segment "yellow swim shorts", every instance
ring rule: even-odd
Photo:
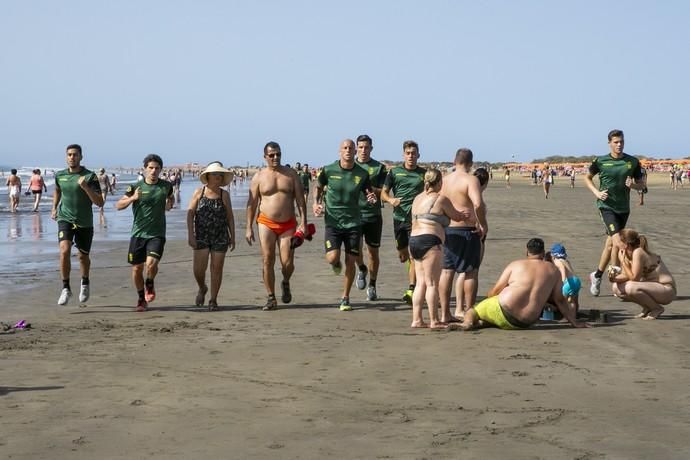
[[[523,328],[512,323],[507,319],[500,304],[498,296],[497,296],[487,298],[474,307],[473,308],[481,320],[491,324],[501,329],[508,330],[522,329]]]

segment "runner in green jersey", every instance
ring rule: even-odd
[[[57,221],[60,253],[60,271],[63,282],[63,287],[57,305],[66,305],[71,297],[70,277],[71,265],[70,257],[73,242],[78,250],[81,275],[81,282],[79,298],[80,303],[85,303],[90,295],[89,275],[90,267],[90,259],[89,254],[93,238],[93,219],[92,204],[103,207],[103,200],[98,180],[93,172],[81,166],[82,154],[81,145],[73,144],[66,147],[66,160],[68,168],[57,172],[55,178],[55,187],[51,217]]]
[[[366,242],[369,258],[369,266],[364,264],[364,255],[361,247],[356,261],[358,268],[356,283],[359,290],[367,289],[367,299],[372,301],[377,299],[376,282],[380,262],[379,249],[381,243],[382,227],[381,203],[370,204],[364,196],[360,196],[359,204],[361,215],[361,231],[362,235],[361,242]],[[370,157],[373,146],[371,137],[365,134],[357,137],[357,164],[366,169],[369,175],[372,190],[379,198],[387,173],[386,166]],[[371,276],[367,287],[367,274]]]
[[[134,218],[128,256],[128,261],[132,266],[132,279],[139,296],[136,311],[145,311],[149,303],[155,300],[154,280],[158,270],[158,265],[164,251],[166,226],[165,211],[171,209],[174,203],[173,186],[170,182],[159,179],[163,163],[159,155],[151,154],[144,159],[144,168],[145,178],[128,187],[124,196],[115,204],[118,210],[126,209],[132,203]],[[144,271],[147,272],[144,280]]]
[[[376,203],[376,194],[370,189],[369,172],[354,162],[355,148],[354,141],[347,139],[340,144],[340,160],[324,167],[318,177],[313,208],[314,214],[319,217],[325,212],[325,241],[326,259],[337,275],[341,272],[340,249],[343,244],[345,249],[345,274],[342,299],[340,305],[340,311],[351,311],[349,295],[355,275],[355,265],[356,257],[359,252],[361,235],[361,216],[359,204],[359,195],[363,193],[371,204]]]
[[[618,249],[624,249],[621,244],[619,233],[626,225],[630,211],[630,188],[641,190],[646,186],[642,173],[639,160],[635,157],[624,153],[624,133],[619,130],[611,130],[608,135],[610,154],[596,157],[593,161],[585,178],[585,184],[590,189],[597,199],[597,206],[606,228],[607,237],[596,272],[590,273],[590,293],[595,296],[599,295],[602,276],[610,260],[612,266],[618,266]],[[599,174],[599,188],[595,186],[591,178]]]
[[[393,206],[394,234],[401,264],[409,261],[408,272],[409,285],[403,296],[404,301],[411,305],[414,287],[416,283],[414,264],[414,260],[410,258],[408,249],[411,226],[411,208],[415,197],[423,191],[425,169],[417,165],[419,154],[418,144],[414,141],[408,140],[403,143],[403,165],[393,168],[388,173],[381,194],[381,201],[387,202]]]

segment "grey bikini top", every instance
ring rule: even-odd
[[[435,214],[431,213],[431,210],[438,199],[439,195],[438,194],[432,202],[427,212],[420,214],[416,214],[412,216],[415,220],[422,219],[430,221],[437,223],[443,227],[448,227],[450,223],[450,218],[444,214]]]

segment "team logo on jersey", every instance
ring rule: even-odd
[[[355,176],[354,179],[355,184],[359,184],[361,180],[361,177],[359,176]]]
[[[632,167],[632,163],[630,162],[626,162],[627,168],[627,169],[631,169]]]

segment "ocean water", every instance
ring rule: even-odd
[[[21,196],[18,213],[10,213],[8,209],[8,199],[6,187],[0,188],[0,258],[3,262],[0,266],[0,291],[22,280],[31,279],[30,274],[42,271],[55,271],[57,277],[58,259],[57,224],[50,216],[54,186],[54,182],[46,178],[49,193],[44,193],[37,213],[33,211],[33,196]],[[134,175],[120,175],[118,189],[114,195],[108,195],[103,211],[94,205],[94,239],[92,247],[92,254],[99,254],[99,242],[110,241],[122,241],[124,260],[128,245],[133,217],[131,207],[121,211],[115,209],[114,204],[122,195],[128,184],[137,181]],[[197,179],[189,177],[181,183],[179,202],[167,214],[167,240],[187,240],[186,214],[189,201],[194,190],[201,185]],[[249,182],[239,183],[229,188],[233,209],[244,209],[248,195]],[[245,213],[235,212],[236,226],[238,218],[242,219]],[[77,266],[73,260],[73,271]]]

